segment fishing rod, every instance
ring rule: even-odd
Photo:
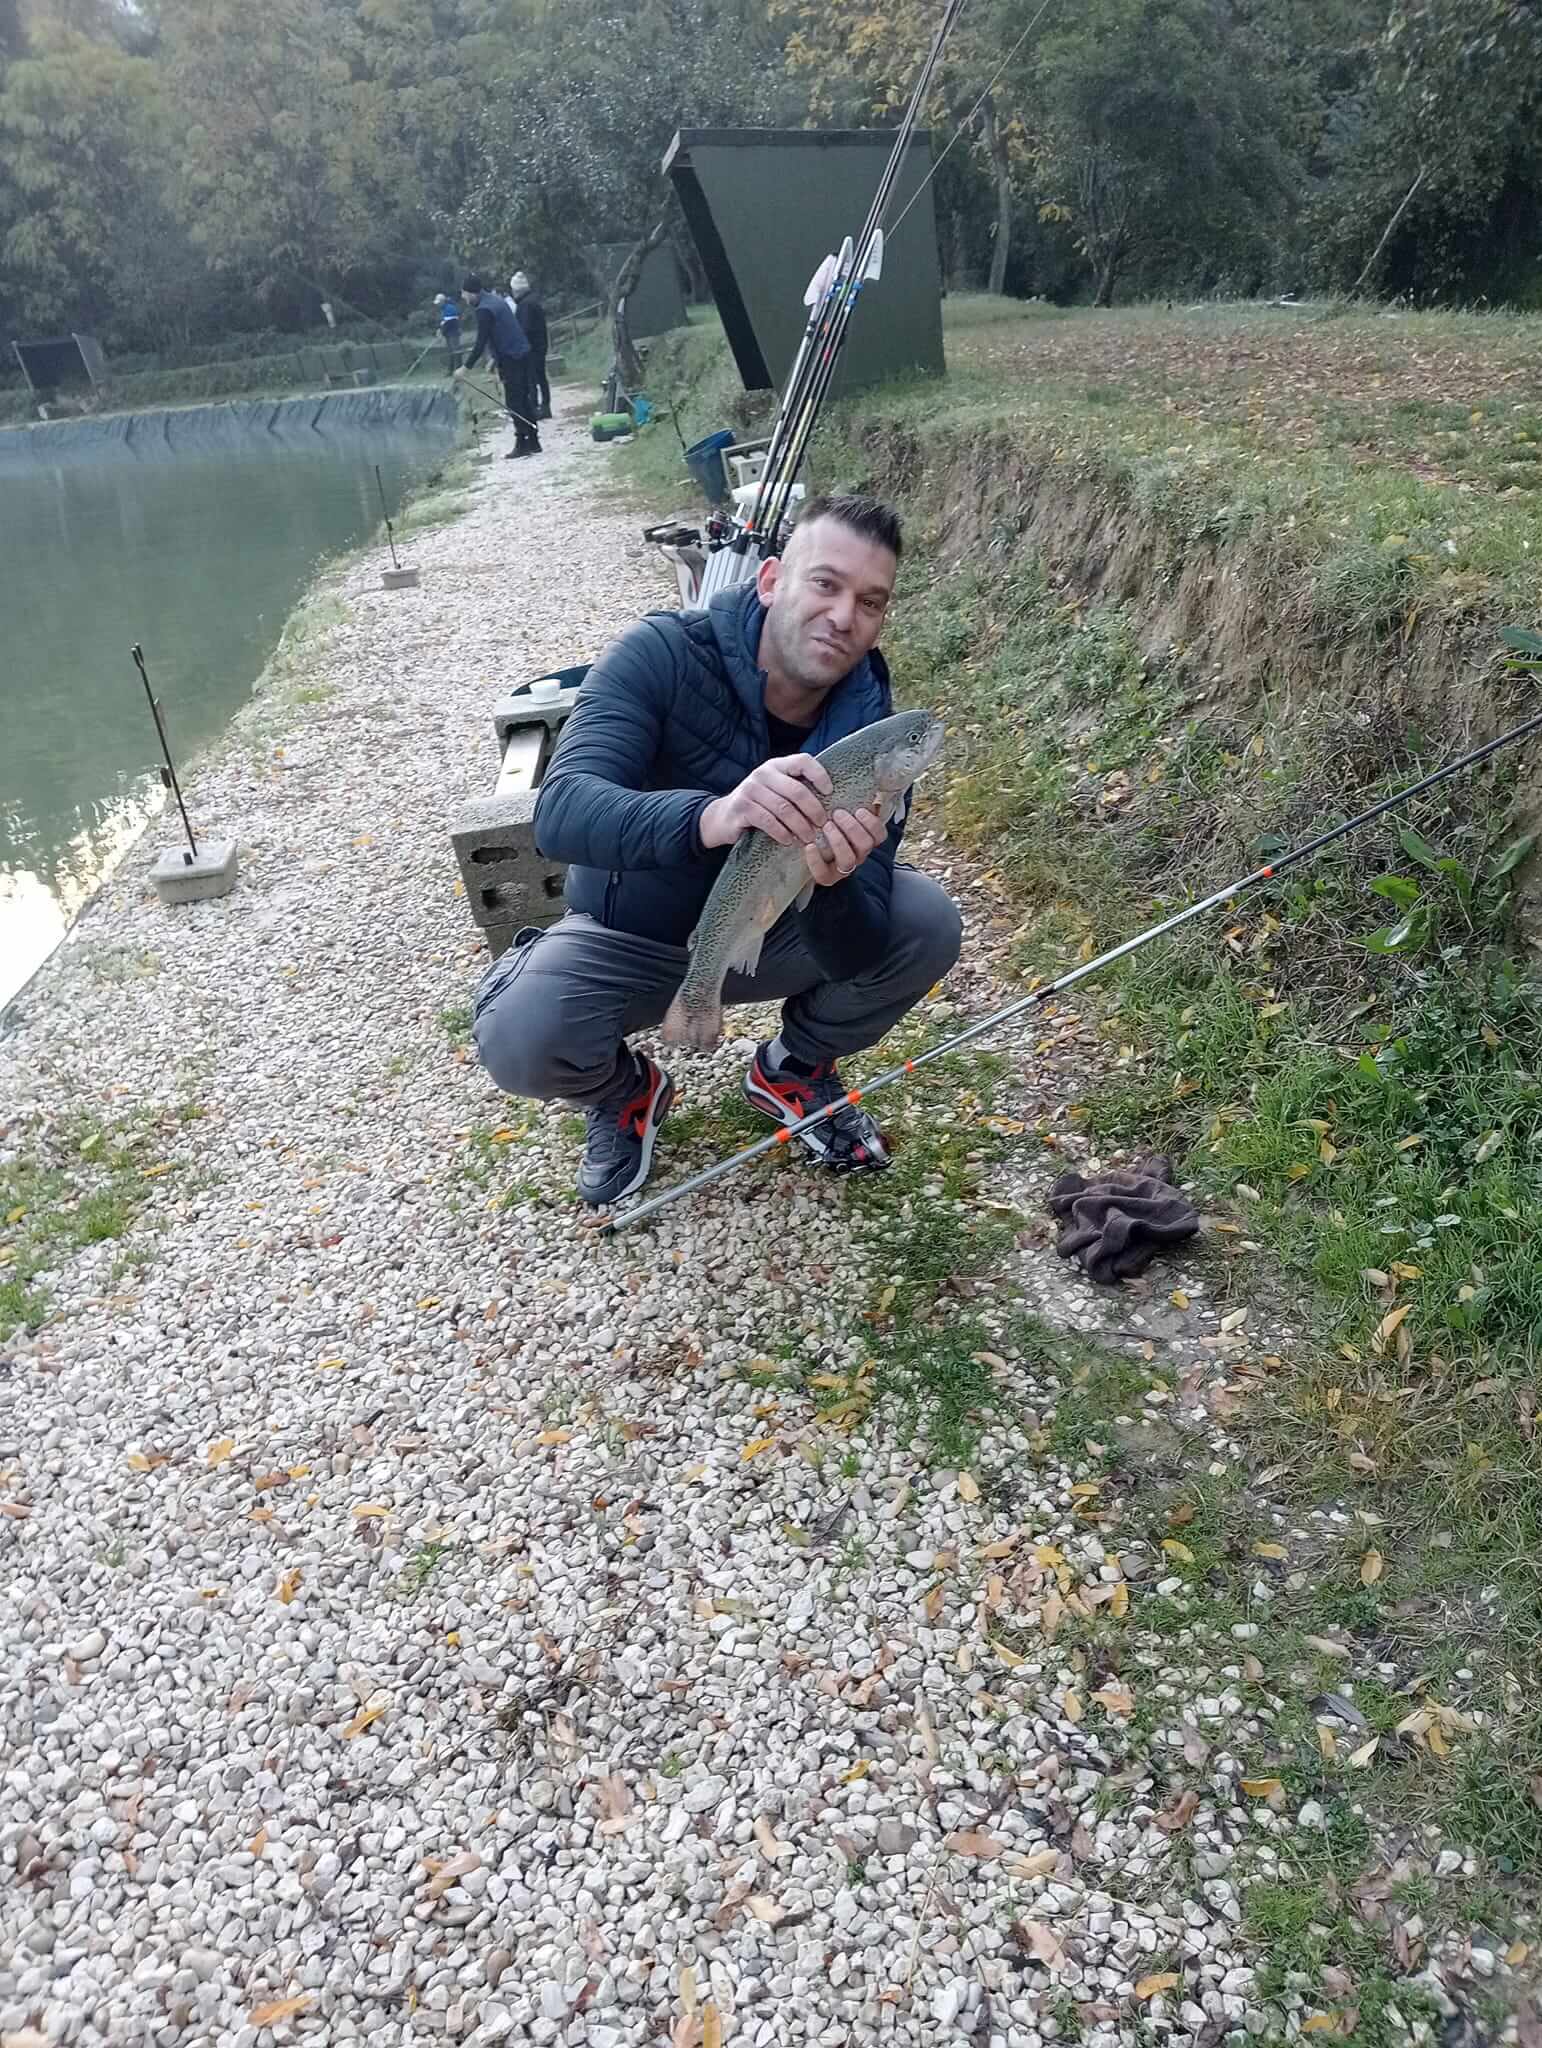
[[[914,86],[858,238],[844,242],[834,276],[818,295],[783,396],[750,518],[733,543],[733,552],[743,558],[754,548],[763,553],[773,547],[819,408],[828,389],[858,297],[882,244],[882,224],[944,46],[966,1],[948,0]]]
[[[968,129],[1050,5],[1052,0],[1041,0],[1040,6],[957,128],[917,189],[900,213],[889,233],[890,241],[895,235],[938,173],[943,162]]]
[[[961,13],[966,0],[948,0],[913,90],[845,278],[841,281],[824,347],[816,353],[808,389],[794,417],[788,448],[768,491],[761,494],[759,504],[766,545],[773,547],[818,414],[827,395],[855,308],[876,249],[881,250],[882,225],[947,40]]]
[[[198,848],[176,772],[164,724],[160,705],[151,686],[141,644],[135,643],[131,649],[131,657],[140,675],[154,722],[164,761],[160,774],[163,785],[171,790],[177,802],[190,851],[182,856],[184,865],[191,866],[198,861]]]
[[[479,383],[463,370],[460,381],[487,398],[500,412],[504,412],[512,419],[526,425],[539,436],[538,424],[519,414],[510,407],[505,399],[496,395],[489,389]]]
[[[1029,994],[1010,1003],[923,1052],[880,1073],[863,1088],[852,1088],[832,1103],[746,1147],[635,1207],[595,1221],[604,1235],[627,1229],[680,1198],[709,1186],[744,1163],[786,1144],[801,1132],[1019,1016],[1197,918],[1231,902],[1255,886],[1277,878],[1352,833],[1402,807],[1430,789],[1542,730],[1541,712],[1511,730],[1435,770],[1349,820],[1328,829],[1126,941],[1120,943]]]

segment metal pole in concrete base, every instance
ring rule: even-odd
[[[382,587],[389,590],[419,587],[420,573],[417,567],[399,566],[381,570]]]

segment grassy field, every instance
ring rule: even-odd
[[[875,487],[903,503],[911,542],[886,646],[905,692],[947,713],[950,751],[935,809],[1019,906],[1012,956],[1024,984],[1061,970],[1356,810],[1535,704],[1535,677],[1504,666],[1501,630],[1542,624],[1542,321],[1494,315],[1390,315],[1325,306],[1076,311],[956,298],[946,308],[948,379],[889,386],[834,411],[811,452],[809,484]],[[1542,1275],[1529,1235],[1542,1204],[1542,991],[1521,926],[1538,933],[1530,839],[1542,805],[1536,753],[1518,750],[1104,977],[1086,992],[1109,1052],[1072,1114],[1103,1145],[1172,1151],[1211,1209],[1232,1213],[1265,1252],[1247,1284],[1312,1333],[1235,1421],[1267,1488],[1207,1489],[1125,1472],[1130,1512],[1178,1513],[1211,1600],[1245,1607],[1260,1516],[1346,1524],[1345,1552],[1297,1575],[1275,1615],[1288,1645],[1337,1629],[1397,1667],[1432,1673],[1484,1732],[1438,1772],[1410,1772],[1392,1739],[1346,1791],[1339,1766],[1314,1763],[1311,1714],[1280,1748],[1294,1790],[1333,1780],[1348,1834],[1320,1869],[1253,1897],[1254,1931],[1288,1969],[1323,1957],[1326,1926],[1350,1961],[1365,1929],[1342,1904],[1374,1828],[1430,1825],[1472,1847],[1524,1922],[1542,1857],[1542,1463],[1535,1440]],[[657,344],[658,396],[678,391],[687,437],[752,416],[712,326]],[[899,1362],[939,1444],[954,1444],[979,1390],[955,1379],[967,1342]],[[1054,1427],[1088,1439],[1132,1397],[1127,1359],[1088,1357]],[[663,425],[640,436],[625,464],[655,514],[690,504],[673,435]],[[1407,1702],[1355,1687],[1371,1727],[1394,1733]]]

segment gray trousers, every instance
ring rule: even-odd
[[[627,1035],[660,1023],[686,970],[687,949],[604,927],[586,915],[571,912],[522,947],[513,948],[488,969],[474,995],[474,1036],[480,1060],[500,1088],[513,1095],[593,1107],[626,1090],[633,1072],[622,1043]],[[782,1037],[794,1058],[816,1063],[874,1046],[956,962],[962,941],[959,909],[937,883],[906,865],[894,869],[889,946],[879,965],[848,980],[831,981],[815,963],[789,915],[768,935],[754,977],[730,973],[723,990],[726,1003],[783,1002]]]

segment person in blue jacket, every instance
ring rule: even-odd
[[[896,513],[873,498],[838,495],[808,502],[781,559],[767,559],[754,582],[719,592],[702,611],[652,613],[616,640],[588,671],[536,800],[535,837],[542,856],[568,863],[565,916],[547,930],[523,932],[485,974],[473,998],[478,1056],[499,1087],[522,1097],[569,1100],[587,1113],[578,1193],[594,1207],[615,1202],[644,1184],[674,1091],[669,1075],[625,1040],[660,1023],[687,966],[687,943],[729,849],[746,828],[801,846],[815,890],[806,910],[790,909],[767,936],[754,975],[730,974],[723,990],[728,1003],[782,1001],[781,1032],[757,1048],[743,1086],[749,1103],[784,1126],[846,1094],[836,1061],[877,1043],[956,962],[962,937],[959,911],[939,885],[898,859],[910,799],[886,827],[872,812],[825,814],[829,779],[812,755],[892,712],[889,672],[876,645],[893,591],[903,541]],[[799,1137],[822,1164],[839,1171],[880,1169],[889,1163],[880,1131],[865,1109],[849,1104]]]
[[[502,383],[506,407],[514,424],[514,444],[507,454],[512,459],[541,453],[530,386],[530,345],[511,302],[496,291],[484,289],[479,275],[472,273],[463,279],[462,298],[476,310],[477,330],[476,342],[464,366],[455,373],[462,377],[475,367],[485,352],[492,358]]]
[[[453,297],[441,293],[436,295],[434,302],[439,314],[439,330],[446,347],[451,375],[459,367],[461,350],[461,333],[460,306]]]

